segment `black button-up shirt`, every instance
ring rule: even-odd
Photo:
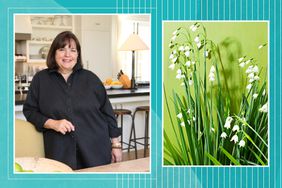
[[[120,135],[120,130],[117,126],[117,123],[105,89],[102,83],[96,75],[77,64],[74,68],[73,72],[66,82],[60,73],[56,70],[46,69],[37,73],[33,79],[23,108],[23,112],[28,121],[35,125],[38,131],[43,132],[45,155],[46,157],[60,161],[68,165],[74,169],[83,168],[107,164],[111,162],[111,145],[110,138],[117,137]],[[71,122],[75,127],[75,131],[68,133],[64,135],[51,129],[46,129],[42,126],[50,118],[56,120],[66,119]]]

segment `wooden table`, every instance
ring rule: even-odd
[[[108,165],[106,165],[95,167],[88,168],[77,170],[74,171],[77,172],[149,172],[150,170],[150,158],[148,157],[146,158],[141,158],[136,160],[132,160],[116,163],[112,163]]]

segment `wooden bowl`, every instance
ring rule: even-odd
[[[15,162],[19,164],[25,170],[30,170],[33,172],[73,172],[73,171],[70,167],[63,163],[58,161],[49,159],[47,158],[29,157],[17,157],[19,158],[15,158]]]

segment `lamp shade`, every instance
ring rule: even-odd
[[[137,34],[131,34],[128,38],[119,49],[121,51],[133,51],[142,50],[146,50],[150,49],[148,47]]]

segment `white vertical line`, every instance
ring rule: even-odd
[[[268,2],[268,20],[272,21],[271,20],[270,7],[271,6],[270,1],[270,0]],[[268,168],[268,185],[270,188],[270,168]],[[269,31],[271,31],[271,27],[269,26],[270,27]],[[271,37],[269,37],[269,40],[271,40]],[[270,162],[271,158],[270,159],[268,163]],[[275,121],[275,117],[274,115],[274,119]],[[271,128],[269,131],[271,132]],[[269,140],[271,140],[270,137]],[[275,84],[274,87],[275,89]],[[270,41],[269,42],[270,44]],[[275,110],[274,111],[275,113]]]
[[[217,4],[218,8],[218,13],[217,17],[219,18],[217,18],[219,21],[220,15],[220,2],[219,1],[221,0],[218,0],[218,6]]]
[[[276,134],[277,136],[276,130],[276,126],[275,126],[277,122],[276,121],[276,113],[277,109],[276,96],[276,86],[277,82],[276,79],[274,79],[275,85],[274,90],[274,97],[275,95],[274,102],[275,106],[274,109],[274,140],[276,141]],[[276,39],[277,35],[276,34],[276,1],[274,1],[274,11],[273,9],[274,17],[274,39]],[[276,40],[274,40],[274,70],[275,70],[274,74],[274,78],[277,78],[276,77],[276,48],[276,44],[277,44]],[[274,143],[274,165],[273,163],[274,171],[274,176],[275,178],[277,174],[276,173],[276,143],[275,141]],[[275,188],[276,182],[276,181],[273,181],[274,186]]]
[[[242,6],[242,0],[240,2],[240,20],[242,20],[242,8],[243,4]]]
[[[279,42],[280,49],[279,47],[280,51],[280,64],[279,62],[280,68],[280,80],[282,79],[281,76],[282,71],[281,64],[281,52],[282,54],[281,45],[282,41],[281,40],[281,35],[280,37],[280,42],[279,40],[280,44]],[[281,18],[282,20],[281,13],[282,8],[281,4],[282,4],[280,1],[280,9],[279,7],[280,13],[280,17],[279,21],[280,19],[279,26],[279,33],[281,33]],[[279,181],[280,179],[280,185],[279,185],[281,188],[281,181],[282,175],[281,168],[282,168],[281,164],[281,160],[280,159],[280,163],[279,167],[280,166],[279,170],[280,176]],[[281,152],[282,148],[281,149],[282,144],[281,140],[282,140],[280,136],[280,155],[278,156],[281,156],[282,154]],[[281,112],[281,105],[282,107],[281,98],[280,100],[280,114]],[[280,135],[282,135],[281,126],[280,128]],[[280,122],[282,122],[282,118],[280,115]],[[280,93],[282,92],[281,89],[281,85],[280,88]]]
[[[253,188],[254,187],[253,184],[253,180],[254,172],[254,168],[252,168],[252,172],[251,181],[251,187]]]
[[[254,2],[253,1],[255,0],[252,0],[252,21],[254,18],[253,14],[254,16]]]

